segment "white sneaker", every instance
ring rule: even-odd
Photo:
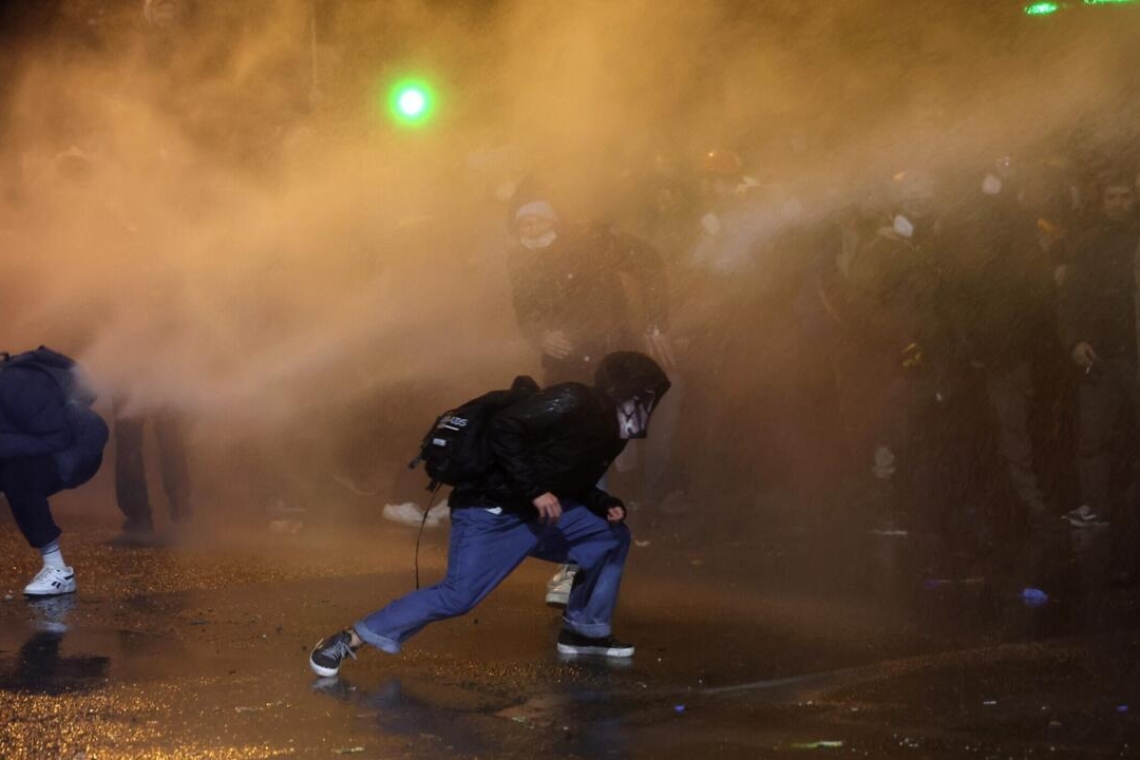
[[[426,519],[423,511],[417,504],[410,502],[400,504],[386,504],[381,515],[386,519],[410,527],[419,528],[422,524],[428,528],[438,527],[439,519],[429,514]]]
[[[575,575],[578,571],[578,566],[571,564],[559,565],[558,571],[548,582],[545,600],[546,604],[555,607],[563,607],[567,606]]]
[[[1099,515],[1088,505],[1081,505],[1062,516],[1072,527],[1079,528],[1087,528],[1102,527],[1108,525],[1108,521]]]
[[[77,588],[73,567],[66,567],[61,569],[44,567],[24,589],[24,594],[28,596],[53,596],[74,593]]]

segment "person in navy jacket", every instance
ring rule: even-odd
[[[66,357],[45,348],[6,359],[0,364],[0,489],[4,494],[17,524],[30,545],[41,553],[44,566],[23,591],[30,596],[50,596],[75,592],[75,571],[64,563],[59,542],[61,531],[52,516],[48,499],[59,491],[77,487],[90,480],[99,469],[108,435],[107,425],[90,407],[93,397],[84,397],[81,383],[75,375],[75,363]]]

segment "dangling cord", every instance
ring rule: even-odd
[[[424,529],[430,510],[434,507],[435,501],[442,486],[441,482],[435,482],[430,489],[431,495],[427,508],[425,510],[417,536],[414,559],[415,587],[418,591],[420,587],[420,582],[418,560],[420,545]]]

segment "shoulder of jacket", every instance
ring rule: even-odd
[[[544,397],[551,400],[559,400],[567,403],[582,404],[593,398],[593,389],[585,384],[577,382],[567,382],[545,388],[540,394]]]
[[[40,410],[56,402],[62,402],[62,396],[57,382],[44,371],[28,366],[8,365],[0,369],[0,397],[4,398],[4,403],[19,406],[37,405],[36,410]]]

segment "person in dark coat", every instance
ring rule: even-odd
[[[1083,503],[1066,515],[1070,523],[1079,528],[1106,522],[1109,510],[1110,450],[1114,428],[1121,413],[1127,411],[1140,418],[1140,405],[1137,290],[1140,276],[1136,258],[1140,255],[1140,227],[1136,220],[1134,178],[1124,173],[1110,178],[1103,184],[1101,218],[1075,246],[1070,275],[1064,289],[1060,312],[1061,337],[1074,363],[1084,371],[1079,393],[1079,418],[1078,467]]]
[[[940,389],[946,375],[951,345],[942,308],[944,302],[939,260],[944,241],[936,210],[935,180],[921,170],[897,173],[893,179],[898,203],[891,225],[880,229],[855,255],[849,266],[849,310],[854,328],[850,337],[860,352],[849,360],[847,379],[860,406],[855,425],[863,454],[871,463],[873,506],[884,529],[893,531],[913,517],[913,508],[897,486],[897,470],[907,474],[903,481],[914,480],[913,442],[918,422],[941,397]]]
[[[550,203],[541,199],[521,204],[512,216],[512,230],[519,243],[508,252],[507,261],[516,316],[525,339],[541,353],[545,385],[567,382],[588,382],[602,357],[613,351],[637,349],[644,345],[667,369],[673,364],[667,334],[668,308],[666,274],[663,258],[652,246],[634,237],[599,226],[574,226],[565,224]],[[623,273],[639,285],[646,323],[637,328],[620,277]]]
[[[36,351],[8,358],[0,365],[0,485],[17,524],[30,546],[42,553],[43,567],[23,591],[28,596],[49,596],[76,592],[75,571],[64,563],[59,541],[62,532],[53,519],[48,499],[61,490],[75,488],[90,480],[98,470],[109,434],[106,423],[88,407],[93,398],[77,398],[72,389],[81,385],[74,377],[75,365],[70,359],[43,347]]]
[[[987,174],[981,184],[981,193],[969,197],[960,216],[953,220],[946,270],[951,314],[972,367],[983,374],[987,396],[996,422],[999,445],[1011,482],[1029,522],[1038,526],[1048,513],[1046,497],[1034,469],[1034,452],[1029,423],[1037,388],[1033,368],[1047,350],[1055,351],[1054,290],[1052,258],[1039,240],[1038,216],[1019,201],[1010,177]]]
[[[341,663],[366,644],[393,654],[430,622],[460,616],[471,610],[529,556],[556,562],[574,561],[579,567],[568,602],[557,646],[559,653],[631,658],[635,649],[613,637],[611,623],[631,539],[623,503],[596,484],[630,439],[645,437],[652,411],[670,386],[665,373],[650,357],[634,352],[615,352],[601,360],[593,387],[575,383],[559,384],[530,395],[495,415],[486,434],[495,461],[489,471],[456,486],[451,498],[452,524],[447,573],[443,581],[400,598],[349,627],[318,642],[309,658],[310,668],[321,677],[337,676]]]

